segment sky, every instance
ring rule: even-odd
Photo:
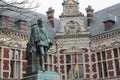
[[[86,14],[85,8],[89,7],[88,6],[88,5],[92,6],[93,10],[94,8],[94,12],[95,12],[108,7],[118,3],[120,3],[120,0],[78,0],[79,4],[79,11],[83,13],[85,16]],[[46,14],[46,11],[48,11],[48,8],[52,7],[55,11],[54,16],[57,18],[59,18],[60,14],[63,12],[63,8],[62,4],[63,0],[36,0],[34,1],[39,2],[40,6],[36,9],[36,12],[43,13],[41,14]]]

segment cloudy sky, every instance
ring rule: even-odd
[[[81,12],[86,15],[86,13],[85,8],[89,5],[91,5],[94,10],[95,10],[95,12],[105,8],[111,6],[115,4],[120,3],[120,0],[79,0],[77,1],[81,4],[79,4],[79,8],[80,12]],[[40,5],[39,9],[38,7],[36,11],[42,13],[42,14],[46,14],[46,11],[48,11],[48,8],[51,7],[55,10],[55,11],[54,15],[57,19],[62,12],[63,12],[63,8],[62,4],[63,0],[36,0],[37,3],[38,1]]]

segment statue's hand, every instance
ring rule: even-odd
[[[53,44],[53,42],[52,41],[48,39],[48,43],[49,41],[48,45],[52,46]]]
[[[51,41],[49,44],[50,46],[54,44],[52,43]]]

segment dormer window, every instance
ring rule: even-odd
[[[115,23],[115,21],[109,20],[107,21],[102,22],[104,23],[104,25],[105,31],[110,30]]]
[[[26,22],[21,22],[21,29],[24,30],[26,29]]]
[[[7,18],[3,18],[2,20],[2,24],[3,26],[7,26],[8,24],[8,19]]]
[[[104,27],[105,31],[110,30],[112,28],[116,21],[116,16],[113,15],[109,13],[105,16],[103,23],[104,23]]]
[[[5,16],[0,16],[0,23],[2,27],[7,27],[8,25],[8,18]]]
[[[18,28],[21,30],[26,30],[27,24],[26,26],[26,21],[22,20],[18,20],[16,23]]]
[[[110,28],[110,24],[109,23],[105,23],[105,30],[111,29]]]

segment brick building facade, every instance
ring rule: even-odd
[[[120,20],[119,16],[120,10],[119,11],[120,5],[119,3],[115,5],[94,13],[94,11],[91,6],[86,7],[87,16],[84,16],[79,10],[79,4],[78,0],[64,0],[62,4],[63,8],[63,12],[60,16],[60,22],[58,19],[54,19],[54,10],[50,7],[47,12],[47,17],[38,13],[33,12],[24,14],[24,15],[25,16],[18,14],[21,16],[26,19],[21,19],[17,18],[17,19],[13,16],[10,15],[13,13],[5,15],[5,13],[0,16],[0,78],[5,79],[12,79],[20,80],[26,72],[26,66],[27,62],[25,59],[25,53],[26,43],[28,42],[30,30],[32,25],[34,25],[36,20],[33,19],[37,19],[41,16],[44,20],[44,24],[48,32],[50,37],[53,41],[53,46],[48,50],[45,66],[47,70],[54,71],[58,72],[58,73],[62,79],[73,79],[71,80],[80,79],[90,79],[90,78],[94,80],[105,79],[105,80],[109,79],[113,80],[114,78],[119,79],[120,73]],[[76,71],[76,65],[75,58],[77,61],[78,68]],[[26,18],[26,14],[27,15],[32,16],[31,18]]]

